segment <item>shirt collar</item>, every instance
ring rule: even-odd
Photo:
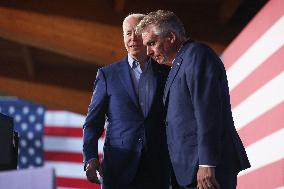
[[[128,62],[131,68],[136,68],[138,66],[139,62],[133,58],[129,53],[128,55]],[[149,61],[150,63],[151,59],[149,57],[145,64],[145,70],[147,70],[150,64]]]
[[[131,68],[135,68],[137,65],[136,61],[129,53],[128,56],[128,62]]]

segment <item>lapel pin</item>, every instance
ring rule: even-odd
[[[180,62],[178,62],[177,65],[178,67],[180,64]]]

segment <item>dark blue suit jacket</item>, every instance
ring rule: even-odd
[[[164,114],[162,98],[165,82],[168,74],[169,68],[151,61],[152,67],[156,81],[156,85],[152,88],[150,93],[152,104],[150,110],[145,118],[139,104],[130,73],[130,67],[126,56],[123,60],[107,66],[98,70],[97,77],[94,86],[94,90],[91,102],[89,106],[87,117],[83,127],[84,137],[83,136],[84,144],[83,148],[84,156],[84,161],[87,162],[92,158],[98,157],[98,140],[102,134],[106,119],[108,124],[105,136],[103,170],[104,174],[103,179],[105,183],[115,183],[126,184],[131,182],[136,173],[139,164],[142,148],[146,145],[147,154],[151,156],[153,170],[156,171],[158,177],[167,172],[168,166],[166,138],[164,122]]]
[[[180,185],[186,185],[196,182],[196,175],[199,165],[209,165],[216,166],[216,174],[225,173],[236,175],[241,170],[248,168],[250,165],[243,145],[235,129],[231,111],[230,99],[226,74],[223,64],[217,55],[208,47],[203,44],[188,40],[181,49],[175,59],[165,88],[164,101],[167,108],[167,113],[166,117],[168,146],[171,160],[177,180]]]

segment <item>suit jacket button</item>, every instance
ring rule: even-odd
[[[142,142],[142,138],[140,138],[139,137],[138,142]]]

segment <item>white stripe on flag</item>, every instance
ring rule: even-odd
[[[78,178],[86,178],[85,173],[83,169],[83,163],[75,163],[69,162],[51,161],[46,161],[45,164],[46,166],[55,168],[55,170],[56,176],[61,177]]]
[[[83,145],[82,142],[82,138],[74,137],[67,137],[49,136],[45,136],[44,139],[44,150],[47,151],[67,152],[83,153],[82,152]],[[98,142],[98,151],[100,154],[103,150],[104,139],[102,139],[100,138]]]
[[[78,128],[82,128],[83,125],[85,120],[85,116],[78,114],[66,111],[47,111],[45,115],[45,125],[52,126],[60,127],[61,126],[65,126]]]
[[[246,150],[248,156],[251,164],[251,168],[248,169],[241,172],[240,172],[239,176],[246,174],[264,166],[272,163],[278,160],[281,160],[284,156],[284,141],[283,143],[284,135],[284,129],[282,129],[277,132],[274,133],[247,147]]]
[[[237,61],[231,66],[227,72],[228,79],[230,91],[236,87],[240,83],[252,72],[274,53],[284,44],[284,16],[282,16],[273,26],[254,43],[243,55],[239,57]]]
[[[268,111],[280,103],[284,100],[284,90],[283,86],[284,80],[284,72],[283,72],[277,76],[267,83],[261,88],[254,93],[245,100],[243,102],[233,109],[233,116],[235,125],[237,130],[241,129],[243,127],[255,119],[259,116]]]

